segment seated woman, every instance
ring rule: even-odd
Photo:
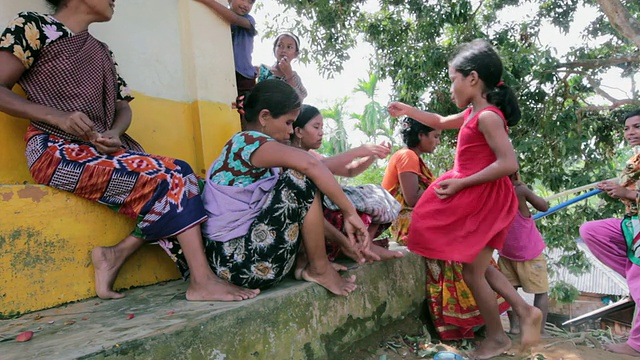
[[[279,282],[293,268],[299,248],[303,245],[307,256],[304,263],[298,262],[296,274],[301,278],[317,283],[338,295],[347,295],[356,288],[354,276],[343,279],[331,265],[327,257],[324,245],[321,193],[326,194],[343,210],[347,235],[358,243],[369,242],[365,226],[329,170],[318,160],[308,153],[287,145],[293,130],[292,125],[300,111],[301,102],[294,89],[280,80],[270,79],[258,83],[248,95],[239,98],[237,108],[246,121],[247,129],[234,135],[223,148],[222,153],[208,171],[203,196],[205,207],[209,218],[203,227],[206,256],[211,267],[218,276],[239,286],[254,289],[263,289]],[[173,243],[167,250],[172,253],[182,273],[187,276],[188,270],[178,244]]]
[[[32,120],[25,136],[28,167],[35,181],[108,206],[120,213],[137,220],[136,229],[116,246],[95,248],[91,255],[95,271],[96,294],[103,299],[124,297],[111,289],[123,262],[145,242],[175,236],[183,248],[193,274],[186,296],[190,300],[239,300],[255,297],[257,293],[230,284],[217,278],[206,264],[199,225],[207,218],[198,190],[197,179],[190,166],[183,161],[144,153],[142,147],[125,133],[132,119],[129,103],[133,99],[124,81],[117,72],[117,66],[107,46],[93,37],[87,30],[91,23],[109,21],[114,13],[113,1],[48,0],[56,9],[53,15],[25,12],[19,14],[4,31],[0,40],[0,112]],[[17,82],[27,94],[26,100],[11,91]]]
[[[364,145],[331,157],[324,157],[313,150],[320,149],[323,137],[323,118],[318,108],[308,105],[303,105],[302,109],[294,124],[294,132],[291,138],[292,145],[310,152],[324,163],[335,176],[355,177],[365,170],[377,159],[386,158],[390,152],[390,147],[383,145]],[[369,246],[362,249],[356,248],[340,230],[343,226],[343,218],[340,212],[325,208],[325,235],[328,239],[327,250],[330,260],[334,260],[341,252],[358,262],[389,259],[403,257],[402,253],[398,251],[390,251],[384,247],[382,242],[375,241]],[[391,224],[375,222],[375,211],[367,214],[363,209],[358,211],[368,230],[370,239],[375,239]],[[371,208],[384,207],[381,199],[374,198],[366,199],[352,199],[353,204],[367,200]]]
[[[289,32],[285,32],[278,35],[274,42],[273,51],[276,61],[274,65],[270,66],[263,64],[258,68],[258,82],[268,79],[278,79],[286,82],[294,88],[302,101],[307,97],[307,90],[303,85],[300,76],[292,69],[291,62],[299,56],[300,42],[297,36]]]
[[[435,130],[411,118],[405,118],[402,122],[401,137],[406,146],[398,150],[391,157],[383,178],[382,185],[403,205],[400,214],[390,227],[392,239],[401,245],[406,246],[409,226],[413,208],[422,194],[435,179],[431,172],[422,159],[421,154],[431,154],[440,143],[441,130]],[[427,259],[427,306],[436,331],[441,340],[451,340],[474,337],[474,327],[484,324],[470,291],[462,279],[462,263]],[[510,306],[501,298],[499,302],[501,312],[506,311]]]
[[[626,209],[624,219],[612,218],[587,222],[580,227],[580,236],[594,255],[603,263],[627,279],[632,299],[637,303],[640,298],[640,256],[638,244],[640,229],[638,221],[638,202],[640,198],[640,154],[635,154],[626,163],[619,184],[611,181],[604,181],[598,184],[598,188],[614,198],[620,199],[625,205]],[[640,357],[640,322],[636,315],[627,343],[609,344],[604,346],[607,351]],[[626,115],[624,122],[624,137],[631,146],[640,146],[640,109]]]

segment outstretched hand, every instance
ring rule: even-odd
[[[631,195],[632,190],[630,190],[613,181],[602,181],[596,185],[597,188],[605,192],[610,196],[614,198],[633,198],[632,193]]]
[[[383,159],[390,155],[391,149],[391,145],[388,143],[383,143],[378,145],[372,144],[367,144],[360,146],[363,151],[363,156],[372,156],[378,159]]]
[[[452,196],[464,189],[464,184],[462,179],[458,179],[452,178],[453,179],[448,179],[438,182],[434,188],[435,193],[440,199],[444,199]]]
[[[393,102],[388,105],[388,111],[391,117],[398,117],[406,115],[411,106],[408,105],[401,102]]]

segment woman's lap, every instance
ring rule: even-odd
[[[224,242],[204,239],[206,256],[210,266],[219,277],[237,285],[249,288],[266,288],[279,282],[293,267],[301,242],[301,227],[305,216],[314,199],[316,191],[315,185],[304,176],[293,170],[286,170],[281,176],[269,194],[269,199],[264,208],[253,221],[248,233],[244,236]],[[162,244],[175,260],[184,277],[188,277],[189,273],[186,263],[179,249],[179,245],[174,241],[168,250],[165,243]]]
[[[66,140],[40,132],[33,135],[27,141],[26,155],[31,174],[38,183],[73,193],[86,199],[104,204],[118,212],[138,221],[134,235],[146,239],[153,240],[175,235],[204,220],[205,213],[199,194],[197,179],[190,166],[184,161],[132,151],[123,150],[111,155],[100,154],[92,144]]]

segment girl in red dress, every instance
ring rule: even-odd
[[[463,112],[445,117],[437,114],[421,111],[406,104],[395,102],[389,105],[389,115],[396,117],[407,115],[435,129],[459,129],[454,167],[433,182],[421,197],[414,209],[408,237],[409,250],[428,258],[463,262],[463,278],[471,290],[486,325],[486,337],[471,356],[476,359],[488,359],[498,355],[511,347],[511,341],[504,331],[500,320],[495,292],[505,297],[522,320],[521,347],[527,348],[536,343],[540,338],[541,312],[523,300],[500,271],[489,264],[494,250],[501,249],[508,229],[517,212],[518,202],[508,175],[514,173],[518,167],[514,151],[508,137],[507,126],[513,126],[519,121],[521,114],[514,92],[501,81],[503,67],[499,56],[487,41],[478,39],[468,43],[462,44],[449,64],[449,76],[452,82],[451,91],[453,100],[459,108],[467,108]]]

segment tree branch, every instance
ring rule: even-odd
[[[582,68],[593,69],[617,65],[632,62],[640,62],[640,53],[635,53],[633,54],[611,58],[598,59],[594,59],[580,60],[576,61],[557,64],[555,67],[557,69],[565,69]]]
[[[599,5],[601,10],[606,14],[612,27],[617,31],[625,38],[640,48],[640,22],[634,18],[624,6],[620,0],[596,0]]]
[[[576,110],[579,114],[590,111],[600,111],[611,110],[615,109],[624,105],[640,105],[640,100],[626,99],[624,100],[619,100],[614,103],[610,105],[594,106],[596,105],[590,106],[584,106]]]
[[[600,84],[594,79],[590,77],[587,77],[587,80],[596,93],[606,99],[612,103],[615,103],[619,101],[619,100],[615,98],[601,88]]]

